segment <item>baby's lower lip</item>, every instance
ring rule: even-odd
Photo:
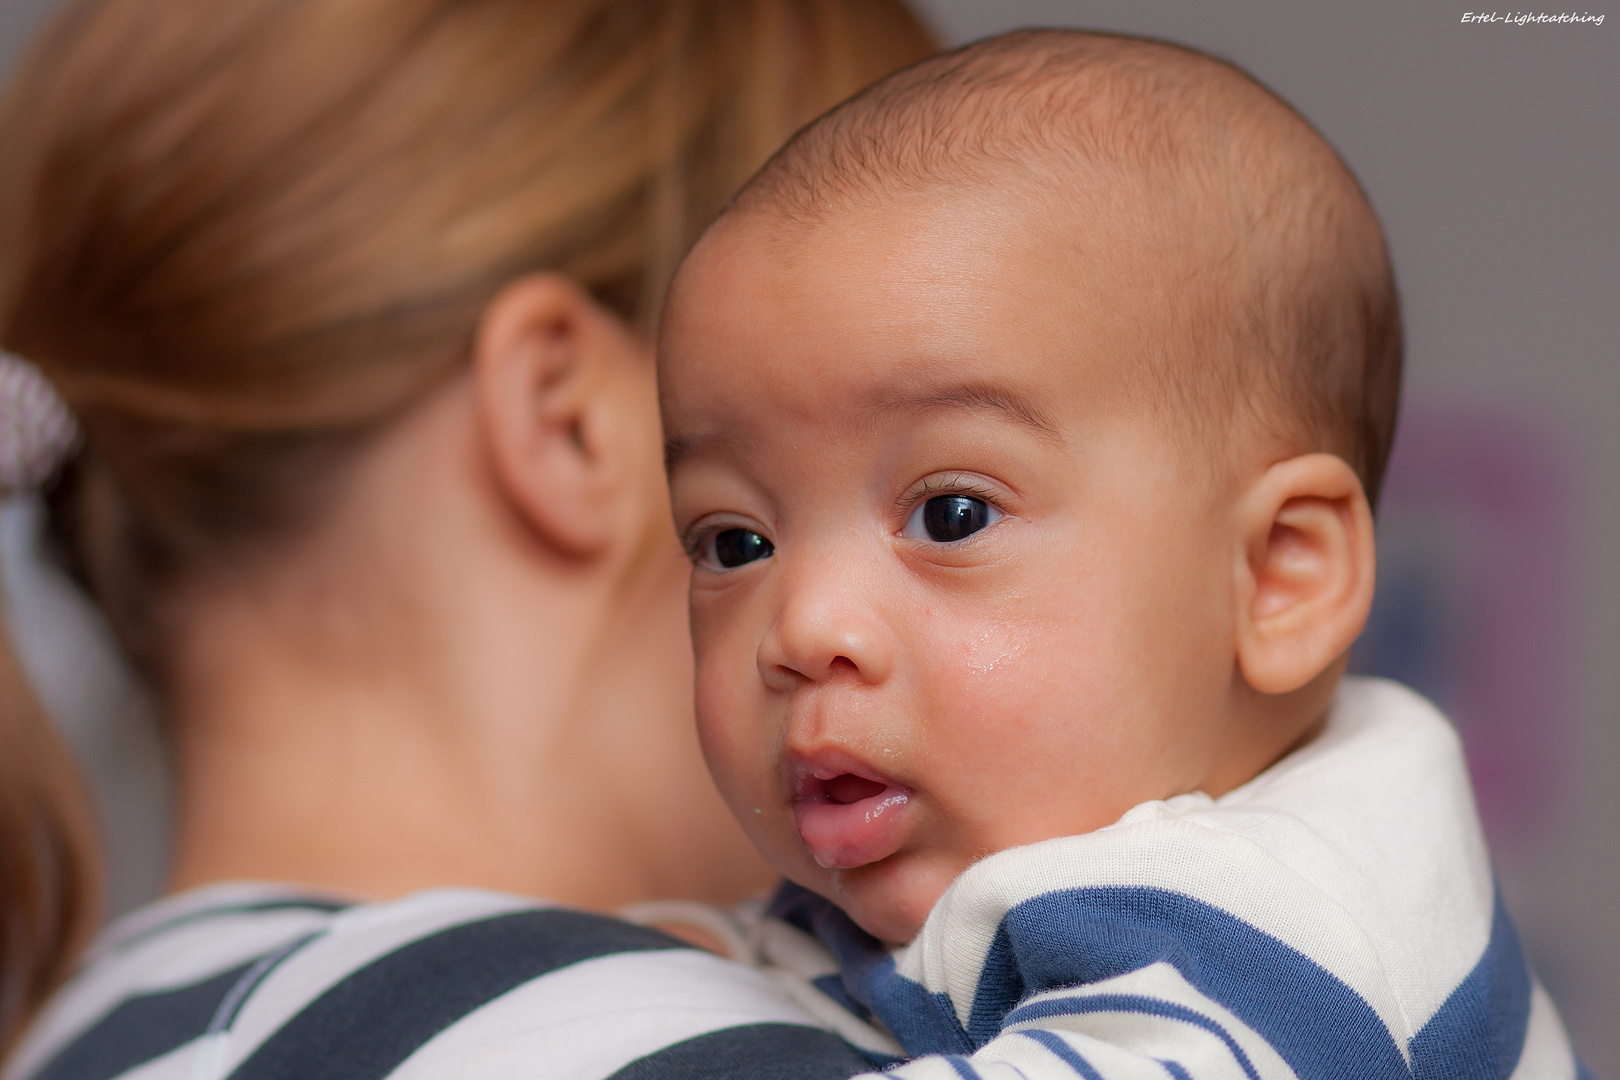
[[[895,853],[904,841],[904,822],[910,793],[897,784],[844,772],[824,780],[812,777],[800,782],[794,805],[795,821],[799,834],[818,865],[830,869],[849,869],[877,862]]]

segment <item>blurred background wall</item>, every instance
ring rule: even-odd
[[[119,660],[97,611],[36,549],[40,508],[32,501],[13,498],[0,501],[0,566],[4,571],[0,600],[17,649],[47,707],[67,736],[88,775],[100,817],[107,865],[109,914],[117,915],[157,895],[166,877],[169,847],[170,795],[167,766],[152,710]],[[59,0],[0,0],[0,77],[7,76],[36,29]]]
[[[1620,122],[1620,10],[1570,9],[1605,17],[1603,25],[1462,25],[1468,5],[1369,0],[1353,5],[1230,0],[916,0],[951,44],[1023,25],[1072,25],[1153,35],[1197,46],[1240,63],[1292,102],[1336,145],[1363,181],[1388,230],[1404,299],[1409,340],[1406,403],[1380,522],[1380,588],[1371,627],[1357,648],[1356,667],[1401,678],[1437,699],[1462,729],[1503,887],[1537,970],[1563,1008],[1581,1051],[1598,1076],[1620,1079],[1620,383]],[[35,509],[15,499],[0,512],[10,620],[46,697],[95,779],[109,840],[114,910],[125,910],[160,889],[167,854],[167,784],[151,713],[110,653],[94,613],[34,553]],[[8,65],[53,0],[0,0],[0,67]]]

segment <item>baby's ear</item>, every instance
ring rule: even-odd
[[[1255,690],[1270,694],[1288,693],[1305,686],[1348,650],[1366,622],[1374,590],[1375,558],[1372,515],[1362,485],[1352,468],[1338,456],[1314,452],[1272,465],[1244,496],[1239,505],[1240,542],[1236,603],[1238,660],[1244,678]]]

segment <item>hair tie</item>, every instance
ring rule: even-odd
[[[38,367],[15,355],[0,353],[0,492],[35,490],[52,476],[77,446],[81,434],[68,407]]]

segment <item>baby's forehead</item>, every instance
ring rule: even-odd
[[[1024,298],[1031,306],[1078,302],[1112,284],[1129,285],[1138,297],[1145,286],[1184,274],[1189,244],[1187,223],[1177,207],[1188,204],[1147,190],[1109,169],[1083,175],[1072,169],[1061,183],[1021,170],[870,192],[807,212],[778,203],[757,203],[727,214],[707,232],[683,267],[673,292],[672,313],[678,315],[711,288],[746,294],[771,285],[782,287],[776,298],[791,301],[817,289],[850,295],[850,301],[879,297],[892,305],[930,305],[942,297],[982,291],[986,303]]]
[[[1120,393],[1141,388],[1131,372],[1165,349],[1173,331],[1150,282],[1165,277],[1155,269],[1130,270],[1130,252],[1106,260],[1083,258],[1103,243],[1102,231],[1055,227],[1051,215],[1005,187],[902,194],[843,207],[812,221],[758,208],[730,217],[704,238],[675,285],[660,350],[660,376],[668,419],[679,425],[700,414],[716,420],[726,412],[793,416],[815,411],[859,426],[874,416],[949,406],[983,414],[995,412],[1057,435],[1080,406],[1120,408]]]
[[[1047,176],[979,176],[962,183],[874,192],[809,215],[760,204],[726,215],[696,248],[672,291],[660,351],[660,381],[666,420],[677,452],[701,432],[761,430],[810,418],[805,429],[863,429],[899,417],[920,420],[948,415],[1004,424],[1026,436],[1061,442],[1103,427],[1150,424],[1181,445],[1203,428],[1162,423],[1180,401],[1166,367],[1208,363],[1213,346],[1197,349],[1187,299],[1186,245],[1168,221],[1178,211],[1153,205],[1153,195],[1112,170],[1061,188]]]
[[[733,317],[750,325],[826,320],[797,326],[820,336],[877,323],[892,331],[910,331],[919,350],[942,355],[969,345],[982,348],[997,337],[1026,350],[1037,332],[1071,340],[1107,321],[1125,318],[1147,328],[1162,348],[1186,306],[1189,244],[1175,208],[1118,176],[1101,170],[1096,176],[1069,175],[1063,185],[1025,173],[865,194],[807,215],[780,205],[759,204],[728,214],[704,237],[676,281],[664,337],[678,338],[701,319]],[[1085,358],[1071,350],[1050,356],[1053,362]]]
[[[893,307],[936,305],[943,296],[955,299],[964,315],[990,304],[1015,325],[1056,315],[1096,320],[1101,305],[1151,326],[1162,340],[1188,321],[1226,307],[1241,278],[1258,275],[1271,252],[1246,225],[1253,212],[1233,195],[1247,182],[1242,174],[1224,175],[1216,169],[1152,169],[1135,160],[1078,158],[1068,150],[1035,145],[1009,154],[939,164],[925,174],[878,172],[838,190],[786,189],[742,199],[706,234],[681,274],[672,311],[692,301],[696,279],[727,279],[721,290],[736,294],[784,277],[789,289],[769,300],[776,304],[800,302],[811,283],[834,292],[860,288],[850,302],[880,297]],[[983,294],[977,305],[963,294],[975,288]]]

